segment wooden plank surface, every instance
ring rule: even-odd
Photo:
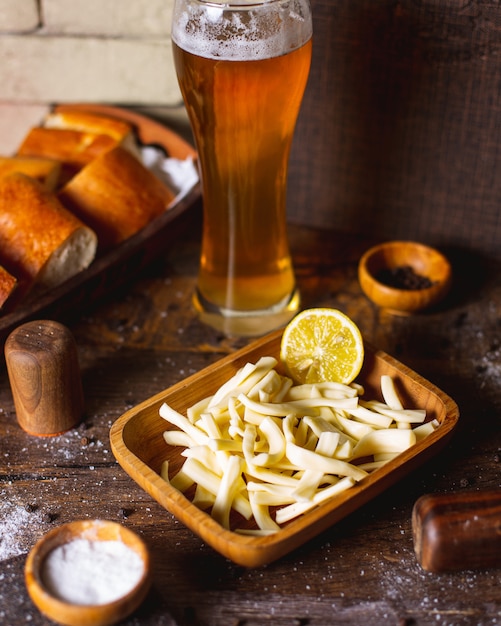
[[[500,570],[462,571],[437,575],[422,571],[413,552],[411,517],[413,504],[421,494],[499,487],[501,443],[501,275],[497,261],[476,264],[475,256],[452,258],[456,280],[448,300],[437,311],[413,317],[395,317],[375,308],[361,293],[356,276],[356,263],[370,240],[336,235],[330,231],[291,227],[291,243],[304,306],[334,306],[352,317],[372,344],[386,351],[437,385],[458,403],[461,415],[458,429],[448,449],[417,472],[296,551],[264,568],[244,569],[224,559],[168,514],[122,471],[113,458],[109,443],[109,428],[129,408],[247,343],[226,338],[199,323],[191,307],[199,247],[199,216],[195,212],[190,229],[166,251],[164,259],[148,267],[126,290],[91,310],[70,325],[78,346],[86,404],[85,419],[78,427],[59,437],[39,438],[26,435],[17,424],[5,368],[0,372],[0,624],[45,626],[49,624],[33,606],[24,587],[23,568],[26,555],[34,541],[56,525],[72,520],[101,517],[117,520],[138,532],[150,546],[154,561],[154,583],[147,602],[124,623],[128,626],[223,626],[359,624],[431,625],[444,624],[485,626],[501,621]]]

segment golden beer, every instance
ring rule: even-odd
[[[173,48],[176,71],[197,147],[203,193],[204,215],[200,268],[195,302],[198,309],[209,314],[218,314],[234,321],[220,324],[222,328],[241,334],[255,334],[243,331],[238,319],[257,320],[256,335],[268,331],[265,316],[285,311],[287,320],[297,309],[299,300],[289,251],[286,221],[286,191],[289,153],[297,117],[308,77],[311,57],[311,35],[303,41],[304,33],[286,53],[276,46],[257,46],[258,56],[246,42],[243,54],[237,46],[229,55],[225,49],[223,55],[207,54],[207,46],[200,45],[199,51],[173,32]],[[277,323],[271,320],[271,327]]]

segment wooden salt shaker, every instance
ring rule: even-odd
[[[18,421],[21,427],[30,434],[44,436],[60,434],[78,425],[83,415],[84,401],[76,345],[72,334],[66,327],[55,321],[44,320],[27,322],[10,333],[5,344],[5,358]]]

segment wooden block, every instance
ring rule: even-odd
[[[417,500],[413,508],[412,521],[414,544],[416,556],[423,569],[433,572],[442,572],[455,570],[482,569],[501,566],[501,489],[485,491],[473,491],[439,495],[426,495]]]

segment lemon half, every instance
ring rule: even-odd
[[[292,319],[286,327],[282,336],[280,357],[289,375],[297,384],[326,382],[330,381],[348,384],[352,382],[360,372],[364,358],[364,348],[362,336],[356,324],[347,316],[339,310],[326,308],[314,308],[305,310]]]

